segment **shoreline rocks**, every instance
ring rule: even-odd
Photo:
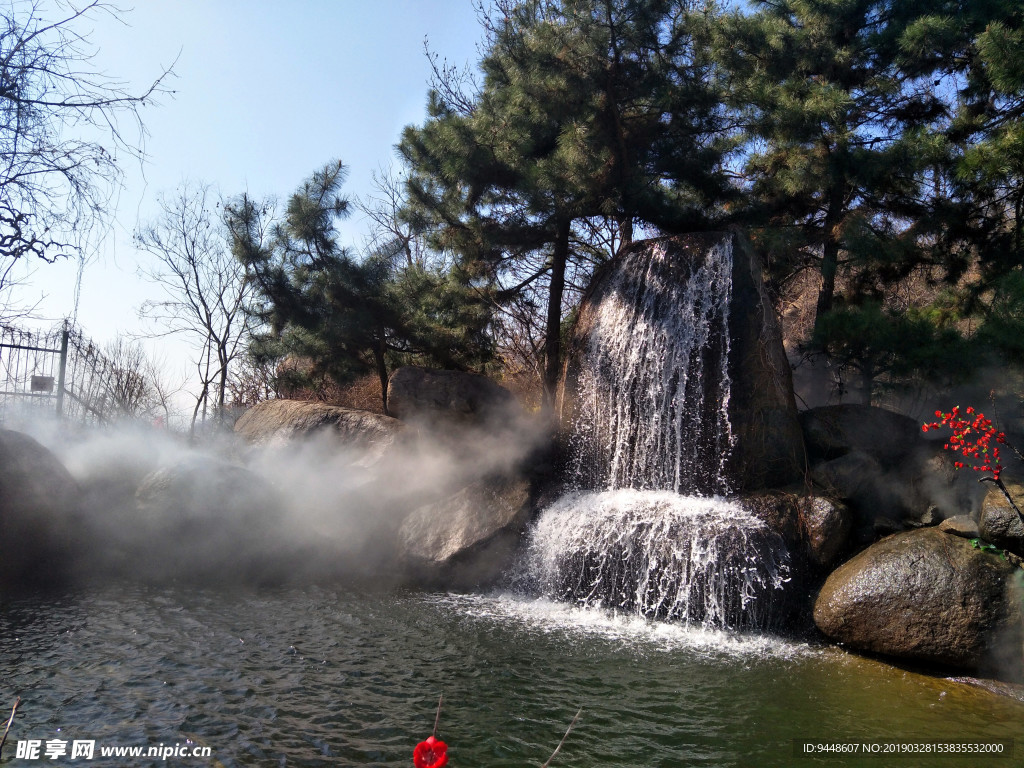
[[[827,637],[853,649],[969,671],[985,671],[1016,680],[1024,676],[1024,665],[1021,652],[1024,626],[1012,576],[1016,569],[1008,562],[960,537],[930,528],[894,534],[863,550],[828,576],[814,604],[814,622]]]

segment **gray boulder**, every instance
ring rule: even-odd
[[[77,504],[80,493],[79,486],[54,454],[30,436],[12,430],[0,430],[0,588],[8,588],[26,584],[49,584],[61,581],[68,575],[72,558],[79,551],[77,547],[81,524],[77,514]]]
[[[438,422],[467,426],[506,425],[509,420],[521,418],[521,408],[512,393],[486,376],[459,371],[430,369],[413,366],[405,366],[397,369],[391,374],[388,385],[388,411],[402,421],[433,424]]]
[[[465,589],[482,587],[494,583],[509,565],[529,520],[529,484],[523,478],[508,477],[475,481],[446,499],[416,509],[405,519],[399,531],[400,548],[404,558],[419,581],[449,588]]]
[[[959,668],[995,673],[1003,677],[1018,678],[1022,670],[1022,623],[1019,607],[1011,595],[1013,566],[998,557],[972,546],[968,540],[930,528],[900,533],[881,540],[842,565],[828,577],[817,598],[814,609],[814,621],[825,635],[854,649]]]
[[[981,538],[999,547],[1024,556],[1024,521],[1001,490],[993,486],[985,496],[982,505],[979,523],[979,534]],[[1010,482],[1004,484],[1019,508],[1024,502],[1024,485]]]
[[[809,458],[812,463],[834,459],[854,451],[866,454],[885,466],[892,466],[910,457],[924,445],[920,423],[910,417],[878,407],[856,404],[842,404],[811,409],[801,412],[799,418]]]
[[[328,405],[321,403],[279,399],[262,401],[246,411],[235,424],[235,433],[254,446],[278,448],[315,438],[332,443],[337,447],[350,449],[365,463],[378,459],[387,452],[400,440],[404,427],[398,420],[380,414]]]
[[[204,457],[189,459],[156,471],[147,476],[136,493],[136,508],[127,526],[112,525],[108,533],[114,569],[152,580],[174,579],[205,582],[257,583],[282,579],[294,565],[284,505],[275,488],[245,468]]]

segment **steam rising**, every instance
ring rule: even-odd
[[[61,519],[35,522],[70,535],[72,573],[80,580],[119,578],[149,581],[260,584],[344,578],[377,584],[399,582],[404,574],[395,532],[410,512],[427,504],[440,502],[472,482],[513,472],[538,445],[543,433],[535,424],[523,420],[502,430],[462,427],[446,430],[406,427],[384,452],[355,448],[327,430],[304,439],[251,447],[232,434],[196,449],[166,432],[133,426],[70,433],[54,424],[36,421],[19,426],[56,454],[80,486],[79,502]]]

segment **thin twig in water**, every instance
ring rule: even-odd
[[[435,721],[432,735],[436,738],[440,716],[443,699],[443,694],[439,696],[439,699]]]
[[[16,714],[17,709],[21,702],[21,698],[17,697],[12,709],[11,713],[2,737],[0,740],[0,756],[2,756],[2,750]]]
[[[549,768],[550,763],[558,753],[575,724],[582,711],[582,706],[576,714],[570,723],[564,735],[549,759],[540,768]]]

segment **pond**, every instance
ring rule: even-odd
[[[962,683],[921,675],[837,650],[768,636],[697,630],[506,594],[478,595],[356,591],[322,586],[259,591],[204,590],[179,587],[105,587],[86,592],[8,599],[0,611],[0,708],[23,698],[3,756],[15,765],[411,766],[413,746],[432,732],[438,695],[445,695],[438,736],[449,744],[450,766],[540,766],[550,757],[578,708],[583,712],[551,766],[738,766],[973,765],[972,759],[904,756],[890,761],[853,755],[794,756],[794,743],[823,741],[971,739],[1008,740],[1020,735],[1024,704]],[[153,746],[167,750],[162,757],[101,757],[100,749]],[[94,760],[70,756],[74,741],[94,742]],[[12,759],[30,741],[41,742],[39,760]],[[47,760],[45,749],[53,741],[67,741],[68,754]],[[1016,764],[1006,752],[983,763],[994,766]],[[210,757],[193,757],[191,750],[205,748]]]

